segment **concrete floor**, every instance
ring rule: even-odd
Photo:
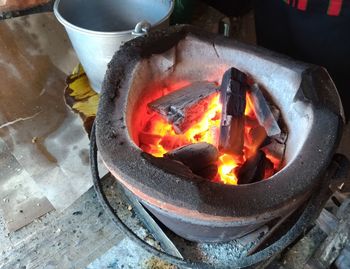
[[[79,268],[149,268],[157,260],[124,236],[106,214],[100,205],[96,197],[95,191],[93,187],[62,213],[55,211],[49,213],[23,228],[13,233],[8,233],[0,216],[0,268],[7,269],[42,268],[49,269],[58,268],[62,269]],[[108,178],[104,182],[107,189],[114,183],[114,178]],[[113,197],[115,204],[121,203],[117,197]],[[146,237],[146,232],[140,232],[140,235],[144,234]]]
[[[87,268],[91,269],[96,268],[171,268],[171,266],[162,263],[142,250],[123,235],[119,231],[104,212],[96,198],[95,191],[91,188],[63,212],[53,211],[39,218],[32,223],[13,233],[9,233],[4,224],[4,220],[0,213],[0,268],[8,269],[17,268]],[[223,16],[207,7],[203,6],[201,8],[212,13],[209,19],[199,13],[196,19],[195,25],[202,26],[207,30],[215,32],[217,28],[217,20]],[[250,43],[255,43],[254,26],[251,13],[243,19],[243,24],[247,26],[239,33],[235,37]],[[346,128],[339,151],[350,158],[350,128]]]

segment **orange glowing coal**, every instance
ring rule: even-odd
[[[176,134],[171,123],[169,123],[156,113],[153,113],[143,129],[138,135],[139,139],[140,148],[144,151],[156,157],[161,157],[169,151],[188,144],[202,142],[206,142],[218,147],[218,143],[222,105],[219,100],[220,95],[217,93],[210,97],[208,109],[199,121],[198,121],[186,131],[181,134]],[[218,167],[218,174],[213,181],[228,184],[237,185],[237,169],[244,163],[246,159],[255,154],[258,146],[266,137],[266,133],[252,137],[250,132],[253,126],[257,122],[252,104],[247,93],[247,102],[245,112],[246,120],[245,129],[244,156],[235,156],[231,154],[224,153],[220,153],[217,165]],[[273,163],[275,170],[279,165],[279,161],[267,155],[266,157]],[[265,172],[265,178],[271,176],[275,171]]]

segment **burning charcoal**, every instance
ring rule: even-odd
[[[173,92],[154,101],[148,104],[148,107],[157,112],[170,123],[172,123],[176,133],[183,133],[197,122],[208,109],[208,103],[210,99],[216,91],[217,86],[213,83],[209,82],[194,82],[188,86]]]
[[[264,179],[271,177],[276,172],[274,168],[274,164],[273,163],[270,159],[266,158],[265,168]]]
[[[182,146],[187,144],[188,142],[188,141],[185,136],[180,135],[176,137],[167,135],[163,137],[162,137],[160,142],[159,144],[163,146],[164,149],[168,151]]]
[[[279,135],[274,137],[274,139],[278,142],[282,144],[285,144],[287,140],[288,136],[287,133],[281,132]]]
[[[275,118],[275,117],[270,108],[258,85],[256,83],[252,85],[250,95],[253,105],[256,117],[257,117],[259,123],[264,127],[266,131],[268,136],[271,137],[279,136],[281,134],[281,130]]]
[[[213,179],[214,179],[217,174],[218,170],[218,166],[216,164],[212,164],[208,166],[196,171],[193,171],[193,173],[198,175],[204,178],[212,180]]]
[[[213,172],[214,168],[212,165],[215,165],[218,159],[218,155],[219,155],[218,151],[215,146],[204,142],[197,143],[188,145],[176,149],[165,154],[164,153],[164,157],[182,162],[185,165],[190,168],[193,173],[200,175],[207,175],[206,178],[208,178],[213,175],[213,177],[217,174]]]
[[[151,117],[147,122],[145,125],[144,129],[143,127],[143,132],[149,133],[147,132],[152,132],[153,129],[154,131],[155,125],[155,124],[157,121],[159,117],[156,113],[155,115],[151,116]]]
[[[280,118],[281,114],[280,110],[275,106],[270,104],[269,106],[272,113],[276,121],[278,122]]]
[[[141,155],[142,157],[152,164],[167,172],[186,178],[191,179],[200,179],[200,177],[192,172],[187,166],[182,163],[178,161],[165,158],[161,157],[155,157],[145,152],[142,152]]]
[[[196,143],[187,145],[173,150],[174,151],[167,152],[164,156],[171,159],[180,161],[189,167],[194,168],[190,170],[198,170],[198,168],[202,168],[207,166],[216,162],[218,158],[218,151],[215,146],[205,142]]]
[[[244,135],[244,118],[240,118],[236,117],[226,116],[226,120],[222,121],[221,122],[220,134],[219,141],[219,149],[224,152],[233,154],[238,155],[243,155]]]
[[[261,148],[266,154],[266,155],[271,156],[276,159],[282,161],[283,157],[284,157],[285,149],[286,148],[285,144],[280,143],[275,140],[272,140],[271,143]]]
[[[162,137],[159,135],[144,132],[140,132],[139,135],[139,144],[142,145],[142,144],[147,145],[157,144],[161,139]]]
[[[257,120],[256,119],[249,116],[245,115],[245,126],[248,127],[252,128],[255,127],[259,126],[259,124]]]
[[[150,152],[152,149],[153,148],[149,145],[141,144],[140,147],[144,152]]]
[[[267,158],[266,157],[265,153],[263,151],[259,150],[255,155],[247,159],[245,163],[242,165],[238,171],[237,176],[238,180],[238,184],[248,184],[252,183],[257,182],[263,179],[265,175],[266,163]]]
[[[219,137],[220,133],[219,129],[215,126],[211,126],[213,127],[210,127],[208,131],[210,135],[210,136],[212,139],[211,144],[213,144],[216,148],[218,145]]]
[[[250,129],[249,134],[249,139],[248,141],[253,151],[255,151],[261,147],[265,146],[266,144],[270,142],[270,138],[268,137],[267,136],[265,128],[259,125],[255,127]]]
[[[220,87],[220,99],[223,106],[222,110],[219,143],[219,149],[224,152],[231,153],[238,155],[243,155],[244,137],[244,128],[245,120],[244,113],[246,105],[247,76],[242,72],[234,68],[230,68],[223,76],[222,83]]]

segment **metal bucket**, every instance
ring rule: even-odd
[[[54,6],[54,13],[58,20],[64,25],[75,51],[89,79],[90,84],[95,91],[100,92],[107,66],[115,52],[125,42],[137,36],[145,34],[152,26],[152,29],[164,28],[169,25],[169,18],[173,10],[174,4],[174,0],[102,0],[95,1],[91,0],[56,0]]]

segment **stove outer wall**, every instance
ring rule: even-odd
[[[276,212],[271,212],[270,218],[252,218],[248,223],[246,218],[239,218],[235,221],[223,222],[200,221],[172,214],[160,208],[154,206],[144,201],[142,203],[151,213],[169,229],[178,235],[190,241],[198,242],[215,243],[225,242],[242,237],[254,231],[271,221],[282,217],[296,210],[304,203],[308,196],[307,194],[301,199],[299,199],[297,203],[295,203],[291,206],[286,206],[282,211]]]
[[[186,238],[191,228],[198,237],[203,229],[203,240],[211,240],[205,237],[208,228],[219,237],[229,240],[234,230],[240,236],[267,221],[285,215],[306,200],[312,191],[318,191],[322,176],[331,160],[340,132],[339,102],[334,94],[335,89],[332,83],[323,90],[315,85],[320,79],[315,79],[314,72],[303,74],[309,76],[309,81],[298,90],[296,88],[293,95],[296,109],[291,116],[298,116],[298,112],[304,112],[305,107],[311,108],[316,116],[310,118],[310,134],[301,148],[302,153],[295,156],[287,166],[268,180],[249,185],[229,186],[170,174],[156,167],[142,157],[142,152],[131,139],[127,129],[126,108],[132,75],[138,62],[152,54],[162,53],[171,48],[190,32],[207,42],[228,43],[227,47],[238,46],[243,50],[263,57],[273,58],[283,66],[291,66],[299,75],[310,66],[283,59],[280,55],[271,55],[271,52],[247,46],[225,39],[216,40],[217,36],[209,35],[202,36],[201,32],[190,27],[177,26],[172,31],[154,34],[150,39],[138,38],[127,44],[119,51],[110,64],[104,83],[97,116],[97,144],[104,162],[113,175],[141,200],[148,204],[151,211],[161,219],[170,228]],[[159,39],[167,41],[162,43],[166,48],[157,47]],[[321,81],[329,81],[328,73],[322,72],[324,76]],[[267,81],[271,76],[265,76]],[[316,152],[319,158],[314,158]],[[226,228],[225,234],[222,227]],[[312,91],[316,88],[317,92]]]

